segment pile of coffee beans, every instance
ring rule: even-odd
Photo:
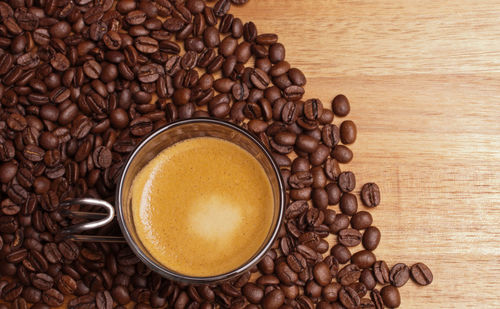
[[[400,305],[399,288],[411,278],[420,286],[432,283],[432,272],[422,262],[411,266],[399,263],[390,267],[373,253],[382,238],[368,209],[380,204],[380,188],[372,182],[362,186],[360,199],[367,208],[359,209],[357,196],[352,193],[356,186],[356,175],[339,165],[351,162],[353,154],[348,145],[356,141],[356,125],[349,119],[333,125],[334,117],[346,117],[350,110],[349,100],[341,94],[334,98],[330,110],[317,98],[304,99],[306,76],[285,60],[285,48],[273,33],[258,33],[255,23],[242,21],[228,12],[232,4],[245,4],[246,0],[220,0],[214,3],[197,0],[0,0],[0,249],[0,300],[13,305],[0,304],[0,308],[45,308],[61,306],[66,298],[68,308],[122,308],[133,301],[135,308],[315,308],[394,308]],[[117,178],[127,156],[148,133],[173,121],[192,117],[213,117],[239,124],[257,136],[273,154],[286,182],[288,202],[284,224],[274,245],[257,267],[233,281],[217,285],[192,286],[167,280],[146,268],[125,244],[77,243],[59,236],[62,229],[81,220],[64,217],[60,203],[70,198],[87,196],[113,201]],[[102,236],[120,232],[116,223],[99,231]],[[337,240],[331,245],[325,240],[330,234]],[[92,207],[80,207],[86,211],[93,211]],[[359,243],[364,249],[353,250]]]

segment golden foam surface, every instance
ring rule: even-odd
[[[207,137],[201,137],[180,142],[166,149],[159,154],[141,170],[134,180],[132,187],[132,210],[136,229],[139,237],[146,249],[164,266],[181,274],[195,276],[210,276],[222,274],[238,268],[254,255],[265,240],[272,223],[273,213],[273,197],[271,185],[264,170],[258,161],[249,153],[235,144],[219,139]]]

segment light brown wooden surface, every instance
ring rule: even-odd
[[[287,48],[287,60],[294,66],[302,69],[308,78],[306,97],[319,97],[326,106],[337,93],[344,93],[350,98],[352,110],[348,117],[358,124],[358,139],[353,148],[356,157],[347,168],[357,173],[358,191],[362,184],[369,181],[378,182],[382,192],[382,204],[372,212],[375,224],[382,230],[382,241],[375,253],[390,264],[401,261],[410,264],[421,260],[430,266],[434,274],[433,285],[421,288],[410,282],[401,289],[403,308],[499,308],[500,296],[500,133],[500,1],[413,1],[255,0],[250,0],[246,6],[231,9],[232,13],[245,21],[254,20],[260,32],[275,32]]]

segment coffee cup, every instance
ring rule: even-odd
[[[105,201],[88,198],[75,199],[63,202],[61,206],[78,205],[91,205],[103,207],[106,211],[106,215],[102,213],[92,214],[75,211],[67,211],[66,214],[99,220],[82,223],[68,227],[63,231],[68,237],[77,241],[125,241],[141,261],[151,269],[166,278],[191,284],[209,284],[232,279],[244,273],[257,264],[271,247],[276,238],[280,228],[285,208],[285,188],[279,167],[266,147],[253,135],[238,126],[228,122],[207,118],[195,118],[171,123],[147,136],[131,153],[124,165],[117,183],[115,202],[115,207]],[[137,176],[152,160],[169,147],[195,138],[213,138],[228,142],[241,148],[252,156],[262,168],[270,186],[270,204],[271,209],[270,223],[267,227],[263,237],[255,247],[255,251],[243,262],[238,266],[220,273],[201,274],[178,271],[161,262],[158,255],[153,254],[151,248],[145,245],[138,232],[137,220],[132,203],[132,187]],[[106,236],[76,235],[76,233],[105,226],[114,219],[115,213],[123,238],[110,237]]]

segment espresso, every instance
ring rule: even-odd
[[[132,185],[132,205],[135,228],[142,243],[155,259],[166,267],[181,274],[193,276],[208,276],[219,275],[235,269],[242,265],[256,253],[264,242],[271,228],[274,211],[274,204],[271,184],[262,166],[249,152],[230,142],[216,138],[203,137],[186,140],[173,145],[160,153],[139,172]]]

